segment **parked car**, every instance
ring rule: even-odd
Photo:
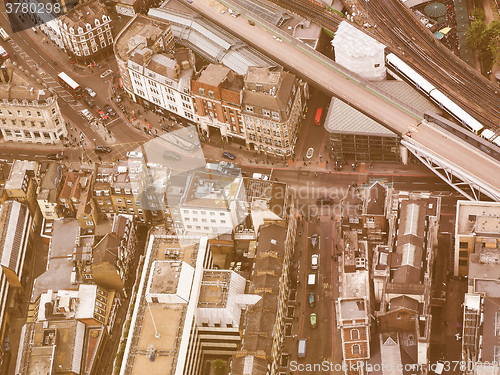
[[[78,112],[84,118],[90,122],[94,120],[95,118],[88,109],[84,109],[84,110]]]
[[[309,305],[310,307],[314,307],[315,305],[315,296],[313,292],[309,292],[308,295],[308,299]]]
[[[103,120],[107,120],[108,118],[108,117],[105,112],[100,109],[99,110],[98,108],[97,113],[100,117]]]
[[[304,358],[306,357],[307,349],[307,338],[302,338],[299,340],[298,347],[298,358]]]
[[[181,159],[180,155],[178,153],[171,151],[166,151],[163,153],[163,157],[166,159],[172,160],[176,160],[176,161]]]
[[[169,127],[166,125],[161,125],[162,130],[167,131],[169,131]]]
[[[114,109],[111,105],[107,104],[104,107],[104,108],[108,115],[112,117],[116,116],[116,113]]]
[[[311,268],[314,269],[318,269],[319,265],[319,255],[317,254],[313,254],[311,257]]]
[[[95,98],[97,94],[96,93],[96,92],[89,87],[86,87],[85,90],[88,96],[92,97],[90,98]]]
[[[332,205],[334,202],[332,198],[328,197],[321,197],[317,199],[317,205]]]
[[[84,100],[89,107],[92,108],[96,105],[95,104],[92,98],[90,97],[85,97]]]
[[[117,95],[115,99],[115,102],[119,103],[123,100],[122,99],[121,95]]]
[[[312,248],[316,248],[318,245],[319,239],[319,235],[317,234],[313,234],[310,239],[310,241]]]
[[[96,146],[95,149],[96,152],[110,153],[113,150],[110,147],[106,146]]]
[[[131,152],[127,152],[126,156],[129,158],[142,158],[143,156],[144,155],[140,152],[136,151],[129,151]]]
[[[63,155],[58,153],[53,153],[55,154],[51,154],[47,155],[47,158],[50,160],[59,160],[63,159]]]
[[[312,328],[316,328],[317,326],[317,317],[316,313],[311,313],[310,316],[310,325]]]
[[[264,174],[258,173],[253,173],[252,178],[255,179],[266,181],[269,180],[269,176]]]
[[[226,158],[230,160],[234,160],[235,159],[235,155],[226,151],[222,154],[223,159],[224,158]]]

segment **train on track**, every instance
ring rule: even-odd
[[[397,56],[391,53],[386,56],[386,63],[398,73],[403,76],[419,90],[423,92],[432,100],[450,115],[466,128],[481,137],[499,146],[500,146],[500,135],[492,130],[487,128],[472,116],[451,100],[443,93]]]

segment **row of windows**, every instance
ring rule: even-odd
[[[280,113],[275,111],[273,111],[266,109],[262,109],[262,115],[266,117],[271,117],[275,120],[280,120]],[[252,113],[256,113],[256,114],[258,113],[254,112],[254,107],[249,105],[246,105],[245,108],[246,111]]]
[[[191,221],[194,222],[198,222],[199,220],[198,218],[194,218],[191,220],[190,218],[186,217],[184,220],[187,222]],[[203,218],[202,217],[201,222],[206,223],[208,222],[208,220]],[[210,222],[213,223],[217,223],[217,220],[215,219],[210,219]],[[220,220],[221,225],[222,224],[226,224],[226,220]]]
[[[33,121],[29,121],[21,120],[20,119],[19,124],[21,127],[25,127],[29,125],[28,124],[32,127],[37,127],[37,122]],[[46,126],[45,122],[43,121],[39,121],[38,123],[38,127],[45,128]],[[18,127],[18,122],[15,120],[10,120],[10,124],[15,127]],[[1,119],[2,125],[7,126],[8,124],[7,120],[3,119]],[[55,124],[59,126],[59,119],[56,119]]]
[[[16,114],[14,114],[14,111],[9,109],[5,110],[6,109],[0,109],[0,115],[6,115],[20,117],[34,117],[33,112],[30,110],[26,110],[24,114],[22,110],[16,110]],[[42,115],[41,111],[35,111],[37,117],[42,117]],[[52,107],[51,111],[52,115],[56,114],[56,109]]]
[[[19,138],[24,136],[24,137],[29,139],[32,138],[31,132],[26,131],[26,132],[19,130],[12,131],[8,129],[4,129],[3,132],[4,132],[6,136],[14,136],[19,137]],[[41,132],[36,131],[32,133],[35,138],[42,138],[42,133],[44,138],[50,139],[50,133],[46,132],[41,133]]]
[[[208,215],[212,216],[216,216],[216,213],[213,211],[208,211],[208,212],[203,210],[199,212],[196,210],[191,211],[184,209],[183,212],[184,214],[188,214],[192,213],[194,215],[198,215],[198,213],[199,213],[204,216],[208,216]],[[219,212],[219,216],[225,216],[226,214],[226,212]]]

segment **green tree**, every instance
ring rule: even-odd
[[[227,365],[226,361],[225,361],[221,359],[217,359],[212,362],[213,369],[214,367],[215,373],[217,375],[224,375],[226,372],[226,365]]]
[[[485,13],[483,8],[477,7],[473,9],[472,15],[474,20],[480,20],[484,21],[485,19]]]
[[[472,22],[472,23],[467,32],[466,37],[466,42],[470,47],[475,48],[481,49],[483,44],[484,36],[487,27],[484,21],[480,20],[476,20]]]

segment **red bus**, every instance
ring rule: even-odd
[[[321,125],[322,116],[323,110],[323,108],[318,108],[315,117],[315,125]]]
[[[79,84],[77,83],[65,73],[63,72],[62,72],[58,74],[59,82],[63,87],[67,90],[76,98],[81,98],[83,95],[83,90]]]

